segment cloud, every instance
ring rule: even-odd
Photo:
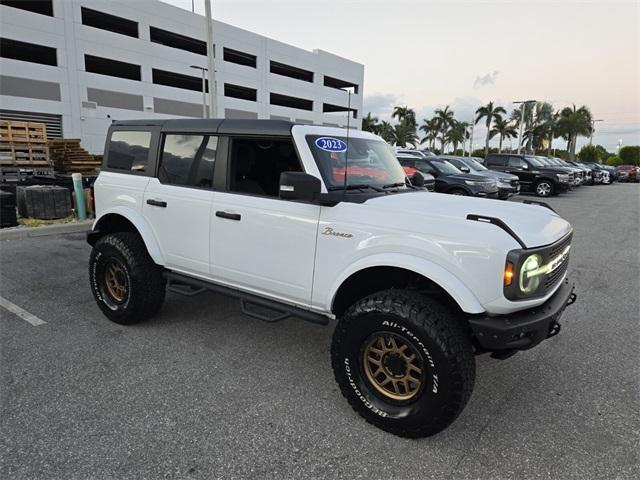
[[[390,117],[394,106],[401,105],[400,97],[394,94],[378,94],[368,95],[364,97],[363,104],[363,109],[364,115],[370,112],[374,116],[387,121]]]
[[[477,76],[474,82],[474,88],[478,88],[489,85],[494,85],[496,81],[499,71],[495,69],[495,71],[488,73],[483,76]]]

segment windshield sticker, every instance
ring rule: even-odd
[[[330,137],[322,137],[315,140],[315,145],[320,149],[324,151],[331,152],[345,152],[347,149],[347,144],[342,140]]]

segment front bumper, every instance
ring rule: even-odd
[[[519,185],[517,186],[513,186],[505,187],[499,186],[498,191],[498,198],[503,199],[507,199],[511,197],[512,196],[519,194],[520,190],[520,186]]]
[[[560,330],[559,320],[563,313],[565,308],[575,302],[577,296],[574,292],[574,284],[566,278],[554,294],[543,304],[536,307],[506,315],[490,316],[485,315],[472,317],[468,321],[481,351],[506,351],[524,350],[534,347],[547,338],[556,335]]]

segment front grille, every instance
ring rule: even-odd
[[[552,288],[564,275],[567,270],[569,262],[570,252],[569,252],[566,257],[557,268],[545,276],[545,289],[548,290]],[[558,242],[558,243],[551,246],[548,252],[548,260],[552,260],[557,256],[571,243],[572,235],[568,235],[568,236]]]

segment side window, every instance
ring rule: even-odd
[[[152,133],[147,131],[114,131],[109,142],[108,153],[107,167],[112,169],[132,172],[145,173],[149,158],[149,152]]]
[[[526,168],[526,164],[525,163],[522,159],[515,157],[509,157],[508,162],[508,166],[512,168]]]
[[[231,138],[231,145],[229,191],[234,192],[278,197],[279,193],[280,173],[288,171],[303,171],[291,140],[280,139],[258,138],[245,139],[239,138]]]
[[[506,162],[504,157],[496,157],[488,156],[486,159],[485,163],[490,166],[505,166]]]
[[[212,136],[173,134],[165,134],[158,176],[160,183],[203,188],[212,188],[214,166],[217,143],[217,137]]]
[[[428,162],[422,161],[416,161],[415,167],[421,172],[423,173],[434,174],[435,170]]]
[[[415,163],[415,161],[404,158],[398,158],[398,159],[400,163],[403,167],[414,167]]]

